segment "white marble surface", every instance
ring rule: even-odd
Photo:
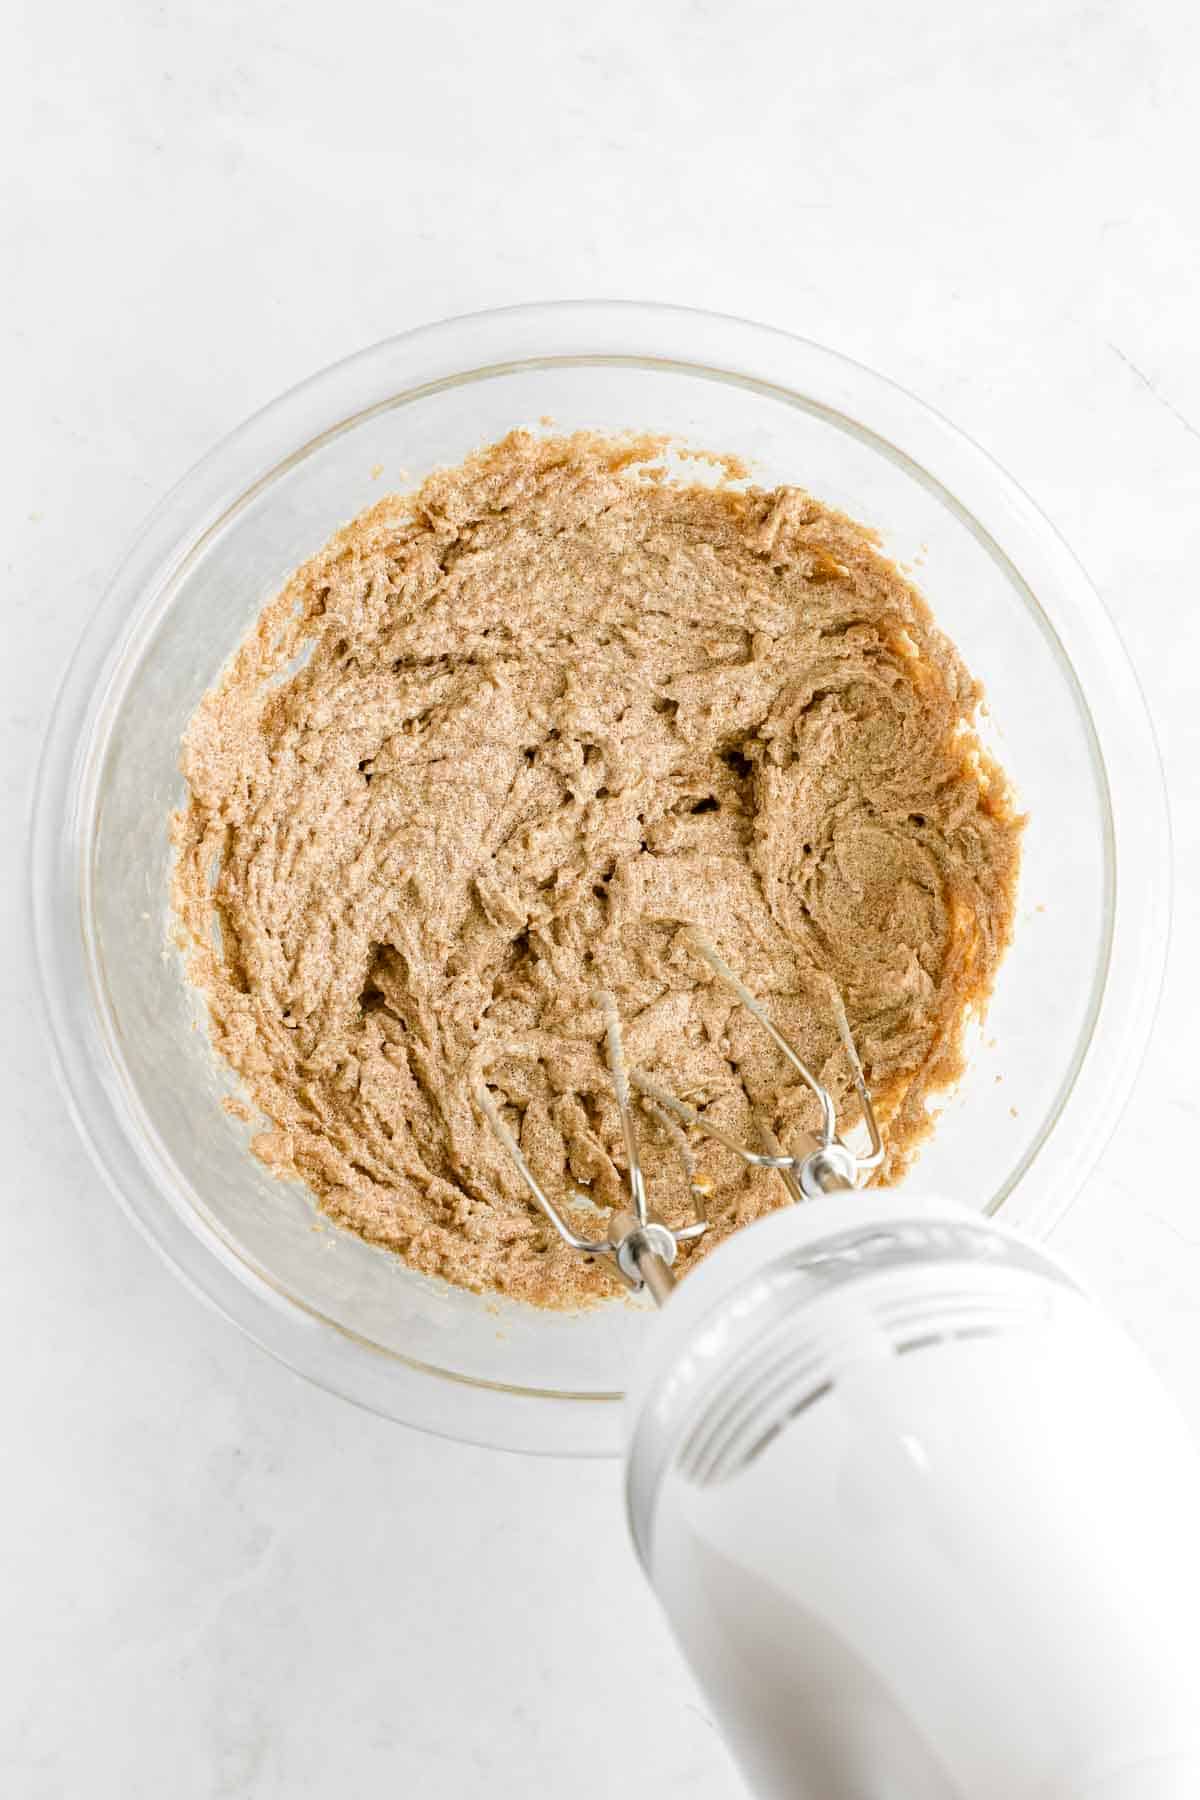
[[[812,9],[755,1],[611,0],[608,6],[216,0],[206,6],[61,2],[13,27],[4,165],[32,177],[7,187],[2,222],[6,494],[2,829],[16,844],[1,895],[5,1217],[0,1290],[5,1466],[0,1492],[0,1791],[16,1800],[330,1800],[510,1793],[734,1795],[735,1778],[635,1570],[625,1541],[616,1468],[524,1461],[430,1440],[360,1414],[280,1369],[184,1292],[115,1210],[67,1123],[37,1034],[21,880],[29,780],[56,679],[97,590],[147,508],[213,439],[307,371],[399,328],[454,312],[534,297],[614,293],[709,305],[799,330],[887,371],[952,416],[1015,473],[1074,544],[1116,617],[1151,698],[1173,790],[1179,899],[1170,984],[1144,1079],[1061,1243],[1143,1342],[1200,1429],[1200,1197],[1177,1147],[1194,1131],[1200,756],[1200,360],[1196,351],[1198,27],[1189,5],[936,0]]]

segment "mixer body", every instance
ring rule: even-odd
[[[1196,1800],[1200,1789],[1200,1460],[1177,1413],[1140,1355],[1044,1251],[954,1206],[873,1193],[825,1198],[777,1214],[733,1238],[689,1277],[665,1308],[630,1404],[627,1476],[632,1529],[647,1573],[753,1793],[810,1800]]]

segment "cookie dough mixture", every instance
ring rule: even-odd
[[[815,1125],[815,1106],[764,1034],[687,945],[686,926],[699,925],[833,1092],[847,1125],[857,1114],[829,995],[835,983],[880,1110],[894,1179],[931,1123],[926,1100],[960,1074],[963,1020],[985,1000],[1012,926],[1020,828],[1003,775],[981,751],[971,725],[980,692],[913,587],[875,550],[871,533],[798,490],[668,480],[660,441],[515,435],[358,517],[291,579],[192,720],[182,753],[190,800],[176,820],[176,901],[217,1044],[267,1122],[253,1147],[279,1173],[304,1179],[329,1217],[451,1282],[561,1307],[613,1292],[614,1277],[559,1245],[471,1098],[482,1075],[545,1187],[595,1236],[595,1212],[621,1203],[624,1151],[604,1058],[598,985],[616,996],[629,1059],[747,1143],[760,1117],[788,1144]],[[711,1228],[694,1256],[786,1199],[779,1179],[698,1138]],[[641,1126],[649,1191],[669,1223],[694,1216],[677,1143],[649,1117]]]

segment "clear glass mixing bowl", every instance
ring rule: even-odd
[[[913,569],[936,615],[988,689],[987,733],[1029,811],[1019,928],[969,1070],[911,1180],[1041,1232],[1068,1206],[1118,1112],[1145,1044],[1161,977],[1168,917],[1168,839],[1161,775],[1145,708],[1112,626],[1077,563],[1033,505],[983,453],[901,389],[820,347],[765,328],[696,312],[631,303],[534,306],[458,319],[390,340],[326,371],[274,402],[210,454],[160,506],[94,614],[63,687],[41,768],[33,837],[34,919],[47,1011],[72,1111],[112,1189],[181,1275],[261,1343],[322,1384],[394,1418],[445,1434],[515,1448],[584,1455],[615,1450],[623,1375],[648,1320],[638,1305],[618,1302],[574,1318],[471,1295],[410,1272],[398,1260],[320,1222],[305,1188],[273,1180],[246,1151],[247,1130],[218,1105],[231,1080],[210,1052],[201,1011],[167,942],[168,814],[182,799],[177,748],[188,717],[261,607],[293,568],[363,505],[521,424],[655,430],[748,459],[761,482],[793,481],[880,530],[887,553]]]

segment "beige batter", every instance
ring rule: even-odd
[[[827,991],[835,981],[883,1119],[893,1178],[930,1125],[927,1098],[960,1073],[963,1019],[984,1002],[1012,926],[1020,828],[1003,775],[982,753],[970,726],[980,693],[912,586],[872,547],[871,533],[798,491],[686,485],[663,479],[660,443],[516,435],[357,518],[296,574],[198,710],[183,747],[190,802],[177,821],[176,898],[218,1045],[269,1122],[254,1148],[279,1173],[303,1177],[330,1217],[450,1281],[558,1306],[611,1292],[613,1276],[560,1246],[470,1097],[482,1073],[547,1190],[607,1208],[621,1202],[623,1155],[594,990],[611,989],[624,1023],[628,1058],[748,1143],[752,1111],[788,1143],[814,1123],[814,1105],[763,1033],[687,946],[683,926],[699,925],[835,1094],[847,1123],[857,1115]],[[712,1227],[695,1255],[786,1199],[777,1176],[748,1172],[724,1149],[699,1139]],[[676,1144],[649,1118],[642,1127],[649,1190],[670,1223],[693,1216]]]

